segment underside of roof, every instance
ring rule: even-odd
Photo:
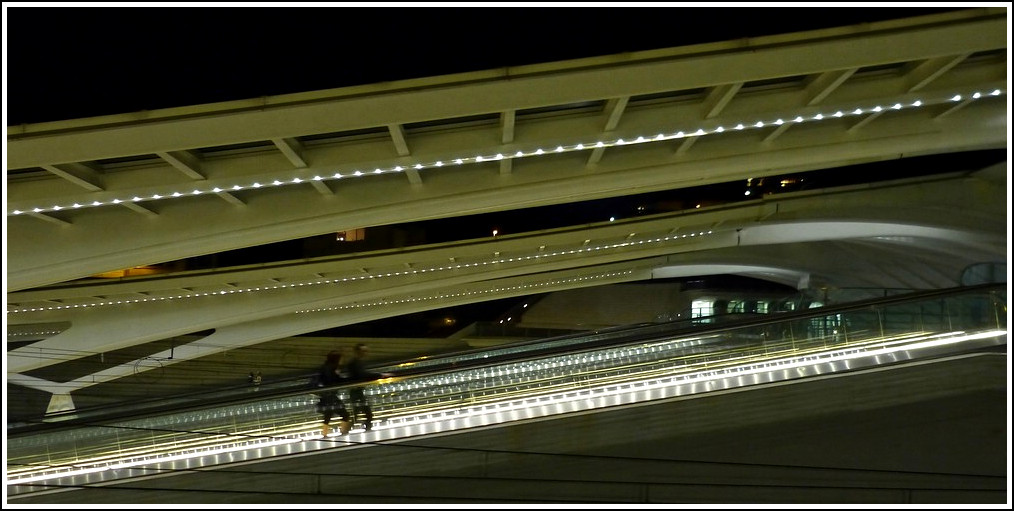
[[[176,361],[348,324],[432,308],[539,292],[705,273],[729,273],[762,278],[797,287],[937,288],[959,285],[963,269],[978,263],[1006,263],[1006,161],[984,168],[960,168],[933,178],[913,178],[831,191],[817,190],[627,220],[426,246],[231,268],[114,279],[89,278],[97,274],[327,233],[731,182],[913,157],[1008,147],[1008,33],[1006,8],[979,8],[903,20],[239,101],[7,127],[7,323],[24,331],[34,325],[70,324],[57,334],[7,353],[8,377],[86,356],[203,330],[215,330],[204,346],[175,349]],[[112,380],[137,369],[126,364],[88,378],[92,383]]]

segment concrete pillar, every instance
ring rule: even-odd
[[[46,411],[47,414],[62,411],[66,411],[75,409],[75,406],[69,393],[63,394],[59,394],[53,393]]]

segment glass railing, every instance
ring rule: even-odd
[[[346,435],[321,436],[316,393],[303,389],[219,402],[213,405],[126,419],[80,423],[57,430],[10,435],[7,439],[8,492],[33,491],[31,484],[63,477],[83,478],[89,482],[132,476],[160,467],[207,465],[256,458],[269,452],[274,455],[376,441],[680,396],[703,395],[718,389],[804,378],[815,375],[1003,347],[1007,341],[1006,287],[992,285],[916,294],[845,306],[746,318],[708,329],[667,329],[665,324],[595,333],[579,342],[577,337],[448,355],[412,366],[391,367],[394,377],[360,383],[372,403],[375,427],[369,432],[358,426]],[[347,399],[352,384],[331,388]]]
[[[874,322],[882,333],[909,325],[915,318],[925,323],[949,313],[951,323],[955,325],[956,317],[967,317],[997,302],[1006,303],[1006,286],[993,284],[973,287],[927,291],[861,301],[830,307],[763,314],[731,314],[658,323],[623,326],[544,339],[513,343],[493,348],[444,354],[437,357],[422,357],[375,368],[380,372],[402,374],[470,363],[490,363],[518,358],[548,355],[560,351],[597,348],[645,339],[677,335],[731,330],[742,331],[743,338],[770,340],[779,339],[799,340],[827,334],[846,335],[850,330],[854,335]],[[964,311],[948,297],[962,296],[961,303],[979,301],[984,302]],[[745,333],[747,329],[759,327],[763,330],[756,333]],[[933,311],[933,307],[950,309]],[[918,318],[913,317],[913,311],[918,311]],[[1000,322],[1006,318],[993,318]]]
[[[147,414],[151,412],[160,413],[170,409],[182,410],[191,407],[214,406],[228,402],[263,398],[308,387],[311,375],[307,373],[265,381],[256,387],[249,384],[230,386],[169,396],[156,396],[124,402],[112,403],[48,413],[38,418],[9,419],[7,425],[8,433],[30,432],[82,423],[115,419]],[[634,324],[577,332],[545,338],[539,338],[512,342],[507,346],[440,354],[432,357],[419,357],[391,363],[373,368],[373,372],[389,372],[401,375],[428,370],[445,365],[529,353],[586,345],[592,345],[622,340],[636,332],[649,335],[656,328],[645,331],[646,327],[658,327],[667,332],[707,327],[741,318],[737,314],[724,317],[708,317],[678,320],[660,324]]]

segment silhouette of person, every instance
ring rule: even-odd
[[[325,438],[331,432],[330,421],[336,415],[340,416],[339,426],[340,434],[345,435],[351,427],[348,412],[337,391],[329,387],[343,383],[345,379],[339,372],[342,368],[343,356],[342,351],[332,351],[327,354],[326,361],[320,366],[316,379],[316,387],[325,389],[317,393],[319,400],[317,407],[323,417],[322,434]]]
[[[260,370],[255,372],[251,371],[248,377],[248,381],[253,387],[254,391],[260,390],[258,389],[262,381],[262,375]]]
[[[344,373],[350,380],[355,381],[373,380],[378,378],[391,376],[387,373],[378,373],[367,370],[364,360],[369,350],[366,344],[359,343],[354,348],[346,364]],[[359,386],[350,389],[349,395],[352,407],[352,416],[357,419],[361,412],[365,418],[364,425],[366,432],[372,429],[373,412],[363,387]]]

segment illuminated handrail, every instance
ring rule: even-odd
[[[896,304],[921,302],[955,295],[996,294],[998,300],[1006,302],[1006,286],[996,284],[984,284],[959,288],[924,291],[854,302],[829,307],[756,315],[729,315],[721,324],[701,324],[696,320],[684,320],[661,323],[630,325],[536,340],[511,343],[507,346],[447,353],[436,356],[410,359],[372,368],[376,372],[385,372],[403,376],[425,372],[435,372],[524,360],[582,349],[595,349],[668,335],[727,331],[731,329],[762,325],[774,326],[790,320],[825,317],[829,310],[843,313],[887,307]],[[188,395],[142,401],[49,414],[43,421],[8,425],[8,436],[92,423],[97,421],[124,420],[131,417],[201,408],[217,408],[233,404],[301,394],[308,387],[309,374],[277,382],[266,382],[257,388],[257,394],[247,385]]]
[[[791,317],[806,317],[823,315],[825,308],[778,312],[766,314],[738,314],[619,326],[588,332],[531,341],[512,343],[508,346],[443,354],[433,357],[409,359],[374,368],[375,371],[406,375],[422,371],[456,370],[464,366],[490,364],[541,356],[583,348],[594,348],[683,332],[693,329],[697,332],[719,331],[735,325],[783,321]],[[257,387],[258,393],[252,393],[248,384],[188,394],[139,400],[129,403],[48,414],[41,422],[32,421],[6,425],[8,436],[92,423],[96,421],[126,420],[133,417],[199,408],[215,408],[272,397],[278,397],[286,393],[301,393],[306,387],[310,376],[305,375],[265,383]],[[994,284],[953,289],[931,290],[853,302],[845,305],[836,305],[834,309],[843,311],[884,306],[894,303],[924,300],[935,297],[978,292],[1005,293],[1007,288]],[[703,324],[704,319],[714,320],[714,324]]]
[[[591,396],[602,389],[692,380],[708,373],[748,374],[802,361],[903,350],[909,346],[948,342],[948,351],[974,349],[1006,343],[1006,293],[997,286],[980,286],[870,304],[859,304],[777,316],[779,321],[753,319],[702,332],[665,332],[652,326],[621,343],[568,345],[569,350],[545,346],[494,362],[460,366],[362,383],[373,402],[375,420],[386,425],[410,424],[453,418],[460,410],[504,406],[571,393]],[[167,457],[213,452],[229,446],[237,448],[313,436],[320,419],[315,409],[316,396],[305,389],[233,404],[42,433],[7,437],[9,484],[30,478],[158,460]],[[334,389],[347,393],[348,384]],[[450,358],[461,361],[462,354]]]

